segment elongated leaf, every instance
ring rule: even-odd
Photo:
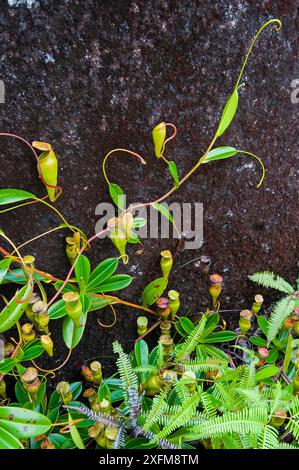
[[[0,449],[23,449],[23,445],[21,443],[14,435],[10,433],[0,426]]]
[[[112,276],[112,274],[116,271],[118,264],[118,258],[108,258],[99,264],[90,275],[88,284],[86,290],[87,293],[95,293],[98,285],[102,283]]]
[[[98,284],[96,292],[100,293],[111,292],[115,291],[120,290],[130,285],[133,279],[131,276],[124,274],[120,274],[118,275],[114,275],[99,285]]]
[[[58,319],[64,317],[67,313],[65,307],[65,301],[61,299],[61,300],[58,301],[52,304],[48,310],[48,313],[51,320],[56,319]]]
[[[172,215],[168,209],[162,204],[157,203],[153,203],[152,206],[153,207],[164,216],[173,224],[174,222],[173,216]]]
[[[12,261],[12,258],[5,258],[0,261],[0,284],[1,284],[7,273],[9,267]]]
[[[173,178],[176,189],[179,185],[179,179],[177,167],[174,161],[169,161],[168,164],[170,172]]]
[[[120,208],[120,209],[124,209],[124,193],[121,187],[118,185],[114,183],[110,183],[109,186],[109,192],[112,199],[116,206]]]
[[[212,150],[208,153],[202,163],[206,163],[217,160],[229,158],[237,153],[237,151],[235,148],[227,146],[222,146],[224,147],[219,147]]]
[[[7,358],[0,362],[0,374],[5,374],[11,371],[17,363],[17,360],[13,358]]]
[[[135,228],[140,228],[144,226],[147,222],[145,218],[139,217],[135,217],[133,221],[132,227]]]
[[[89,312],[96,311],[105,307],[108,305],[116,303],[115,301],[107,300],[103,298],[101,298],[93,297],[92,295],[88,295],[89,304],[89,308],[88,310]]]
[[[139,367],[144,367],[148,365],[149,356],[149,352],[147,344],[143,339],[135,343],[134,351],[136,362]],[[147,373],[142,373],[141,375],[142,379],[142,383],[146,378]]]
[[[228,100],[224,108],[216,134],[217,137],[220,137],[230,125],[234,117],[237,110],[238,104],[238,90],[237,92],[236,88]]]
[[[236,334],[234,332],[228,331],[220,331],[218,332],[210,334],[207,338],[206,338],[201,341],[203,343],[213,343],[228,342],[233,340],[236,338]]]
[[[274,365],[268,365],[264,366],[256,372],[256,376],[255,377],[257,382],[258,382],[267,378],[274,376],[278,373],[280,369]]]
[[[142,302],[143,306],[147,307],[148,305],[152,305],[162,294],[166,288],[167,286],[168,281],[165,277],[160,277],[148,284],[144,290],[142,294]]]
[[[3,284],[6,283],[26,284],[27,283],[27,279],[25,275],[23,270],[19,268],[15,269],[14,269],[9,272],[7,272],[3,280]],[[34,281],[34,282],[39,281],[49,282],[50,281],[43,276],[37,273],[34,273],[32,277]]]
[[[27,191],[16,189],[0,189],[0,205],[2,205],[14,203],[30,199],[35,199],[35,195]]]
[[[71,424],[73,421],[73,419],[69,411],[68,414],[68,420],[70,425],[70,432],[72,439],[75,444],[77,448],[81,449],[85,449],[85,447],[81,437],[76,426],[77,425],[71,425]]]
[[[63,321],[62,331],[63,335],[63,339],[66,345],[70,349],[74,349],[79,343],[82,337],[84,332],[87,319],[87,315],[89,304],[87,296],[81,295],[80,297],[83,308],[83,312],[80,319],[81,325],[80,327],[76,327],[72,319],[65,317]]]
[[[88,285],[88,282],[90,274],[90,263],[87,257],[81,254],[75,266],[75,275],[80,288],[80,292],[84,293],[87,285]]]
[[[47,417],[35,411],[29,410],[24,408],[14,407],[0,407],[0,427],[13,434],[17,438],[27,438],[34,437],[38,435],[46,433],[51,427],[51,423]]]
[[[31,285],[27,283],[27,285],[21,288],[17,294],[17,298],[19,302],[27,298],[26,302],[18,303],[13,297],[0,314],[0,334],[8,330],[19,320],[26,308],[29,302],[30,298]]]
[[[36,358],[43,354],[44,350],[44,349],[41,344],[35,344],[32,346],[27,348],[22,358],[22,361],[28,361]]]

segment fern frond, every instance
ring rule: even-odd
[[[263,429],[266,424],[268,415],[266,407],[261,407],[259,408],[245,408],[241,411],[225,413],[223,416],[219,416],[202,423],[200,426],[196,426],[190,429],[190,435],[188,435],[188,440],[200,440],[205,438],[220,437],[229,433],[237,433],[241,435],[250,434],[259,434]]]
[[[175,383],[174,387],[175,391],[179,398],[181,403],[182,404],[191,397],[191,393],[184,380],[185,379],[181,379]]]
[[[211,386],[210,393],[218,400],[220,401],[221,405],[220,409],[223,410],[229,410],[234,408],[234,398],[228,385],[223,383],[217,382],[216,381],[212,388]]]
[[[249,276],[250,280],[259,284],[267,288],[272,288],[278,290],[287,294],[291,294],[295,291],[294,290],[293,286],[286,281],[281,277],[277,275],[272,272],[259,272]]]
[[[285,430],[292,433],[296,440],[299,440],[299,398],[295,397],[290,404],[289,408],[289,412],[290,416],[287,421],[287,426],[286,424]]]
[[[285,319],[292,313],[294,309],[296,304],[294,299],[289,296],[284,298],[283,298],[276,303],[272,312],[269,319],[269,324],[267,338],[269,344],[275,337],[281,328]]]
[[[204,314],[203,316],[199,322],[195,327],[193,331],[189,334],[186,340],[175,348],[175,363],[176,363],[180,362],[183,358],[189,356],[195,349],[199,342],[202,333],[203,333],[207,319],[207,318]]]
[[[215,398],[209,393],[207,392],[203,392],[201,395],[201,400],[205,413],[209,416],[207,417],[212,418],[216,417],[217,413],[217,406],[215,402]]]
[[[159,439],[163,439],[168,436],[178,428],[184,426],[190,419],[195,412],[201,395],[197,392],[179,408],[167,425],[157,434],[153,442],[157,442]]]
[[[168,424],[175,414],[181,409],[180,405],[172,405],[172,406],[167,408],[167,409],[161,416],[159,422],[160,425],[164,427]],[[184,426],[187,427],[195,426],[208,419],[207,415],[205,413],[198,411],[196,411],[185,424]]]
[[[273,427],[269,425],[266,425],[258,437],[258,448],[261,449],[276,449],[278,446],[278,430]]]
[[[113,444],[113,449],[123,449],[125,444],[125,428],[124,426],[120,426],[118,430],[117,436]]]
[[[116,363],[118,370],[118,372],[122,382],[122,387],[126,392],[129,388],[133,388],[137,390],[138,384],[138,378],[136,374],[133,370],[129,357],[123,350],[122,347],[118,341],[113,342],[113,349],[114,353],[118,354],[118,360],[117,358]]]
[[[258,388],[259,387],[252,389],[236,388],[235,390],[236,394],[240,396],[243,399],[247,406],[251,405],[249,406],[259,405],[261,402],[261,395]]]
[[[99,422],[107,426],[117,427],[122,424],[120,419],[116,417],[109,416],[109,415],[105,413],[95,412],[88,408],[87,406],[83,405],[79,406],[67,405],[63,405],[64,409],[69,409],[77,411],[82,414],[86,416],[91,420],[94,421]]]
[[[239,384],[240,389],[252,389],[254,388],[256,384],[256,379],[255,381],[256,372],[255,363],[253,360],[250,364],[245,366],[243,370],[243,374]]]
[[[201,360],[196,358],[191,360],[187,360],[183,361],[181,365],[184,369],[185,370],[191,370],[196,373],[196,372],[200,372],[213,371],[222,370],[224,363],[220,361],[217,359],[208,357],[207,359]]]
[[[244,447],[239,435],[235,433],[233,434],[228,434],[224,436],[222,438],[224,446],[224,449],[243,449]]]
[[[297,450],[298,452],[299,447],[294,445],[282,442],[278,444],[277,449],[292,450]]]
[[[149,431],[153,424],[157,423],[160,419],[161,416],[167,408],[167,404],[165,400],[166,398],[166,394],[167,393],[163,392],[159,395],[154,397],[153,402],[151,408],[146,417],[145,421],[143,425],[143,428],[145,432]]]

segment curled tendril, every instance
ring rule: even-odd
[[[166,146],[167,142],[168,143],[175,138],[177,134],[177,130],[176,126],[172,123],[165,123],[165,127],[171,127],[173,130],[173,134],[164,141],[163,146],[161,152],[161,158],[168,163],[168,160],[165,158],[164,153]]]
[[[66,358],[62,364],[56,368],[52,369],[44,369],[37,365],[34,360],[31,361],[35,367],[35,368],[44,373],[47,373],[52,374],[53,379],[56,375],[55,372],[60,369],[64,367],[70,358],[72,351],[72,349],[70,349],[68,354]]]
[[[256,187],[257,187],[257,190],[260,187],[264,179],[265,175],[265,167],[263,161],[256,155],[255,154],[248,151],[242,150],[238,150],[238,153],[248,155],[256,159],[259,163],[262,169],[262,176],[259,182]]]
[[[99,319],[97,321],[100,326],[106,328],[110,328],[114,326],[116,324],[117,318],[116,312],[112,304],[110,303],[109,302],[109,307],[110,307],[113,313],[114,318],[112,323],[107,325],[101,323]],[[106,298],[105,294],[102,294],[104,298]]]
[[[122,148],[118,148],[110,151],[105,157],[103,161],[102,168],[103,174],[106,181],[109,186],[110,182],[107,176],[106,169],[106,164],[107,160],[110,156],[111,155],[116,152],[123,152],[128,154],[131,156],[138,158],[141,162],[141,163],[145,165],[146,163],[146,161],[137,153],[127,149]]]
[[[239,85],[241,79],[248,60],[251,53],[254,45],[256,41],[262,32],[267,26],[271,24],[276,23],[275,29],[278,31],[281,29],[282,24],[280,20],[278,19],[272,19],[270,20],[264,24],[262,26],[255,35],[252,41],[242,66],[235,86],[235,90],[238,89]]]

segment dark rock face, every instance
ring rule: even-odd
[[[222,274],[226,280],[221,304],[225,310],[250,306],[253,294],[262,291],[247,280],[247,275],[259,270],[274,270],[294,282],[298,258],[297,235],[298,221],[297,118],[298,104],[291,103],[292,81],[299,78],[296,62],[298,18],[295,1],[180,1],[158,0],[154,2],[134,1],[60,0],[8,0],[1,3],[1,61],[0,76],[6,87],[6,104],[0,104],[1,131],[14,132],[29,140],[43,140],[51,143],[59,158],[60,166],[59,182],[65,189],[56,204],[69,222],[80,226],[90,235],[94,233],[96,220],[95,207],[100,201],[108,201],[108,191],[100,169],[104,155],[113,148],[122,147],[137,151],[148,160],[146,168],[129,157],[111,159],[108,166],[110,178],[125,188],[129,202],[154,200],[172,186],[162,163],[155,158],[151,138],[152,127],[160,121],[174,122],[178,129],[178,137],[169,145],[167,156],[177,162],[181,178],[194,165],[212,137],[225,102],[232,90],[250,42],[258,28],[268,19],[276,17],[282,19],[283,27],[277,34],[271,26],[264,31],[245,70],[238,112],[230,129],[219,141],[219,145],[230,145],[254,152],[264,160],[267,171],[265,181],[258,191],[255,186],[260,177],[260,169],[254,160],[241,156],[201,167],[171,198],[171,202],[202,202],[204,206],[204,245],[198,250],[181,251],[176,259],[176,267],[203,254],[213,257],[212,271]],[[101,329],[95,319],[110,323],[111,311],[90,314],[85,339],[73,353],[73,361],[89,357],[111,355],[111,341],[118,337],[126,347],[133,342],[137,312],[120,306],[117,325],[112,329]],[[44,190],[37,178],[35,163],[27,149],[18,142],[2,138],[0,142],[1,162],[1,187],[19,187],[44,196]],[[145,284],[159,275],[159,250],[168,248],[175,251],[176,240],[144,240],[144,254],[138,257],[131,247],[129,265],[119,270],[135,275],[134,283],[122,296],[137,302]],[[55,214],[35,205],[1,215],[1,228],[19,244],[60,223]],[[68,265],[64,249],[65,231],[58,231],[31,244],[22,252],[35,254],[38,267],[62,277],[67,273]],[[195,311],[208,305],[207,279],[190,264],[174,275],[171,285],[182,293],[182,313],[191,308]],[[93,265],[116,253],[109,239],[95,242],[89,254]],[[65,348],[59,345],[56,357],[66,355]],[[55,322],[54,337],[60,338],[60,326]]]

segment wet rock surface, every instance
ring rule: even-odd
[[[180,251],[176,259],[175,268],[203,254],[213,257],[212,271],[222,274],[226,280],[221,302],[224,310],[250,307],[254,293],[264,291],[249,283],[247,275],[260,270],[273,270],[294,282],[297,270],[298,190],[297,117],[298,105],[291,102],[291,82],[299,77],[296,65],[298,18],[295,1],[154,1],[97,1],[7,0],[1,2],[0,47],[1,54],[0,77],[5,85],[5,104],[0,104],[1,132],[14,132],[29,140],[43,140],[51,143],[59,157],[60,167],[59,183],[64,190],[56,205],[69,222],[79,226],[88,234],[93,235],[97,219],[94,208],[102,201],[109,201],[107,187],[100,168],[104,155],[113,148],[122,147],[137,151],[149,161],[146,168],[130,157],[111,158],[108,166],[109,178],[125,188],[129,202],[149,201],[159,197],[171,187],[171,180],[161,162],[154,157],[150,129],[160,121],[172,122],[178,127],[178,137],[168,146],[167,155],[177,163],[181,178],[195,164],[212,137],[223,107],[234,86],[239,70],[251,40],[258,28],[269,18],[279,17],[284,27],[277,33],[270,27],[264,31],[245,70],[238,112],[230,129],[218,142],[222,145],[230,145],[256,153],[264,160],[267,172],[261,189],[255,189],[260,177],[260,167],[250,158],[242,156],[203,166],[168,202],[202,202],[204,206],[204,244],[200,249]],[[90,314],[84,340],[73,353],[69,369],[78,361],[96,356],[102,358],[108,370],[112,363],[112,340],[118,338],[128,349],[134,341],[137,311],[119,306],[117,325],[112,329],[100,328],[96,319],[109,323],[112,317],[110,309]],[[1,162],[0,187],[23,188],[43,197],[45,191],[37,177],[34,159],[23,145],[3,137],[0,142]],[[144,240],[144,254],[135,256],[135,246],[130,247],[130,263],[119,270],[135,276],[133,284],[121,296],[138,302],[144,285],[159,275],[159,253],[161,249],[176,250],[177,240]],[[54,213],[38,204],[1,215],[1,228],[19,244],[61,223]],[[171,287],[181,292],[183,314],[190,309],[195,312],[209,304],[208,281],[191,263],[171,278]],[[65,231],[58,231],[31,244],[22,254],[35,254],[39,268],[63,278],[69,268],[64,247]],[[109,239],[95,242],[89,253],[93,265],[116,253]],[[66,350],[60,340],[60,322],[54,322],[53,333],[57,345],[56,357],[66,356]],[[267,292],[268,305],[275,299],[274,293]],[[226,321],[235,318],[236,313],[225,313]]]

